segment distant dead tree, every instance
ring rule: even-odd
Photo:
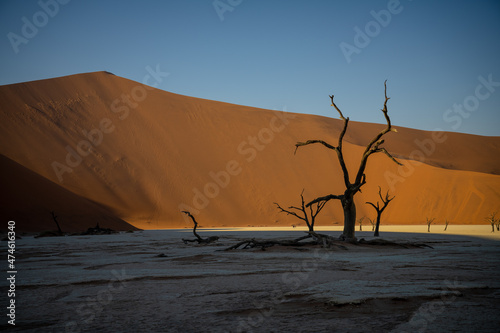
[[[379,188],[379,193],[378,191],[379,196],[382,201],[382,205],[380,208],[380,204],[378,200],[376,204],[376,205],[371,202],[367,202],[365,203],[370,205],[376,210],[377,214],[374,236],[378,237],[379,235],[379,228],[381,219],[381,215],[388,205],[395,197],[390,198],[388,190],[384,197],[383,195],[382,197],[380,185]]]
[[[426,218],[426,222],[428,227],[428,232],[430,232],[430,227],[433,222],[435,219],[436,218]]]
[[[449,224],[449,222],[447,218],[445,221],[445,226],[444,231],[446,231]]]
[[[375,226],[376,224],[374,220],[370,218],[367,218],[370,223],[372,226],[372,231],[376,230],[375,229]]]
[[[51,215],[57,227],[58,231],[58,232],[61,236],[63,233],[57,220],[57,217],[54,211],[51,211]]]
[[[314,226],[316,217],[324,207],[327,201],[316,202],[315,206],[309,205],[309,213],[306,207],[303,194],[304,189],[301,194],[301,207],[291,206],[286,209],[282,208],[278,203],[274,203],[281,212],[287,213],[287,215],[292,215],[304,221],[308,227],[309,231],[314,232]],[[295,229],[295,225],[291,225],[294,227]]]
[[[362,231],[362,224],[365,217],[362,217],[358,219],[359,227],[360,227],[360,231]]]
[[[307,204],[306,207],[319,202],[324,202],[334,199],[340,200],[344,214],[344,226],[343,233],[340,238],[349,241],[356,241],[355,235],[356,209],[354,199],[354,195],[361,190],[361,188],[366,182],[365,168],[369,157],[375,153],[383,153],[400,166],[401,164],[381,145],[384,143],[383,136],[391,131],[396,132],[392,127],[387,108],[387,102],[388,102],[386,81],[384,81],[384,89],[385,99],[382,111],[388,125],[368,143],[363,154],[353,183],[351,183],[348,170],[344,158],[342,146],[344,136],[348,126],[349,118],[345,118],[340,110],[334,102],[334,95],[330,95],[331,104],[338,112],[343,122],[343,128],[339,136],[337,146],[334,146],[322,140],[308,140],[305,142],[297,142],[295,153],[299,147],[319,143],[327,148],[335,151],[343,173],[344,183],[346,188],[343,194],[339,195],[330,194],[322,197],[317,198]]]
[[[492,228],[492,232],[496,231],[495,230],[495,225],[497,225],[497,229],[499,228],[498,225],[500,225],[500,219],[496,219],[496,216],[497,212],[493,212],[495,213],[491,213],[487,218],[486,216],[486,221],[490,223]]]
[[[497,231],[500,231],[500,219],[497,219],[496,225]]]
[[[211,243],[216,241],[220,238],[216,236],[212,236],[207,238],[203,238],[197,234],[196,230],[198,226],[198,224],[193,215],[188,211],[182,211],[182,213],[184,213],[189,216],[192,220],[194,224],[193,233],[196,238],[192,240],[188,239],[182,239],[185,244],[189,242],[198,242],[198,244],[206,244]]]

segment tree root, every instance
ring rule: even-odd
[[[188,242],[196,242],[199,244],[209,244],[218,240],[220,238],[217,236],[212,236],[207,238],[203,238],[189,239],[184,239],[183,237],[182,242],[183,240],[184,244],[188,244]]]

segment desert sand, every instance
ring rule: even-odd
[[[17,229],[27,231],[55,229],[49,211],[57,212],[63,231],[84,230],[100,221],[101,226],[125,230],[135,227],[153,229],[191,227],[179,210],[190,210],[204,227],[290,226],[298,221],[277,211],[273,201],[285,206],[298,204],[303,188],[306,200],[331,193],[339,194],[343,192],[341,172],[335,154],[324,147],[309,146],[294,154],[295,142],[320,138],[335,145],[342,123],[339,119],[241,106],[179,95],[156,89],[104,72],[95,72],[0,87],[0,154],[2,190],[0,214],[3,220],[17,220]],[[371,157],[366,171],[367,183],[356,197],[358,217],[375,217],[374,210],[364,202],[377,200],[378,186],[396,196],[383,215],[384,224],[424,224],[427,216],[443,224],[446,218],[453,224],[484,224],[486,216],[500,209],[500,137],[485,137],[454,133],[439,133],[402,128],[393,123],[399,132],[387,134],[385,147],[405,165],[401,168],[380,153]],[[339,105],[351,120],[345,137],[344,151],[348,168],[354,174],[365,145],[384,125],[356,122],[356,110],[350,110],[348,105]],[[317,225],[329,226],[342,223],[343,216],[339,201],[331,201],[318,217]],[[389,101],[389,114],[405,111],[392,109]],[[374,105],[375,113],[382,106]],[[332,107],[332,118],[337,116]]]
[[[297,230],[199,230],[202,236],[219,235],[219,242],[204,246],[185,244],[180,239],[191,236],[189,230],[150,230],[110,235],[58,237],[33,239],[30,235],[16,241],[18,255],[16,331],[23,332],[428,332],[497,332],[500,325],[500,280],[499,233],[491,233],[486,226],[460,226],[469,236],[438,233],[418,233],[423,226],[390,226],[394,232],[381,231],[384,239],[401,242],[424,242],[434,248],[373,247],[346,243],[345,248],[295,247],[221,251],[243,238],[294,238],[304,233]],[[357,236],[371,239],[372,232],[361,231]],[[341,231],[323,231],[337,237]],[[6,285],[6,280],[1,281],[2,290]]]

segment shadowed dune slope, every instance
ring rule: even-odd
[[[331,193],[342,194],[343,180],[335,153],[321,146],[301,147],[294,156],[295,142],[310,139],[322,139],[335,145],[343,123],[337,119],[267,110],[189,97],[158,90],[105,72],[97,72],[4,86],[0,86],[0,153],[18,164],[2,161],[2,177],[9,171],[8,179],[11,185],[19,184],[17,196],[10,201],[18,207],[25,207],[22,214],[36,224],[43,207],[41,200],[23,201],[22,194],[29,193],[33,196],[46,196],[45,187],[73,194],[78,197],[67,213],[94,221],[96,211],[78,206],[78,202],[97,203],[115,216],[141,228],[162,228],[191,226],[179,211],[185,208],[194,213],[202,226],[262,226],[289,225],[299,221],[276,211],[273,201],[285,206],[300,204],[300,194],[303,188],[306,200]],[[378,199],[378,185],[397,196],[384,213],[384,224],[424,223],[426,217],[436,217],[436,224],[445,222],[473,224],[484,223],[484,217],[500,208],[500,137],[485,137],[454,133],[436,133],[397,127],[399,133],[388,133],[385,147],[402,161],[405,166],[399,167],[382,154],[372,156],[366,169],[367,183],[356,197],[358,216],[374,217],[374,210],[364,202]],[[384,126],[351,121],[345,139],[344,152],[352,180],[365,145]],[[342,223],[342,210],[338,201],[331,201],[318,218],[318,224]],[[13,172],[26,167],[45,181],[22,183],[25,171]],[[16,219],[20,211],[2,211],[2,219]],[[357,115],[345,107],[344,114],[353,120]],[[389,101],[389,115],[399,111],[391,109]]]
[[[18,164],[0,154],[0,180],[2,184],[0,214],[4,220],[11,219],[16,220],[16,230],[29,231],[58,230],[50,212],[55,211],[60,226],[63,232],[72,232],[84,230],[90,227],[95,227],[98,222],[101,228],[110,228],[116,230],[130,230],[135,228],[112,214],[103,207],[91,201],[69,191]]]

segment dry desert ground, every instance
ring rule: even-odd
[[[304,230],[285,228],[278,229],[200,229],[201,236],[219,235],[218,242],[207,245],[184,244],[180,239],[193,237],[190,230],[151,230],[109,235],[36,238],[29,236],[18,239],[16,245],[17,256],[16,327],[10,331],[27,332],[474,332],[497,332],[500,325],[500,233],[492,233],[489,226],[451,226],[443,233],[441,226],[433,226],[435,232],[427,233],[425,225],[415,226],[381,226],[381,238],[401,243],[424,243],[432,247],[375,246],[346,244],[339,247],[275,247],[225,251],[221,251],[245,238],[270,239],[290,239],[303,235]],[[373,239],[371,231],[357,231],[357,238]],[[320,231],[335,236],[340,233],[340,227]],[[2,289],[7,286],[3,279]]]

